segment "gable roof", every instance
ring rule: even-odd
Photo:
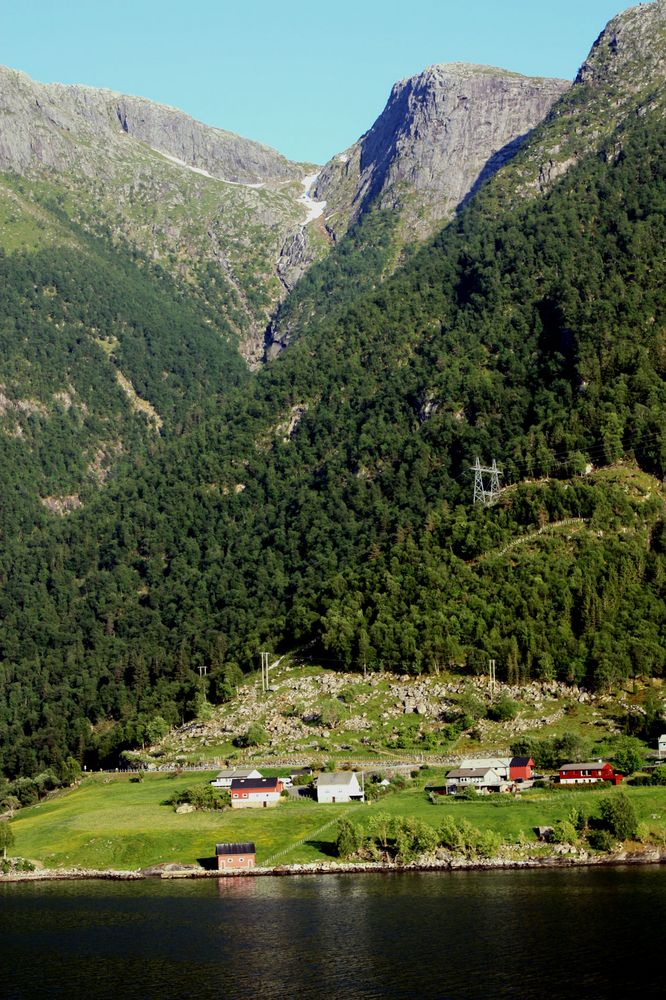
[[[324,772],[319,775],[317,781],[318,787],[345,785],[349,785],[353,784],[355,780],[358,784],[358,772]]]
[[[260,772],[255,768],[245,767],[247,768],[229,768],[221,770],[216,777],[218,779],[222,779],[247,778],[255,774],[260,776]]]
[[[278,783],[281,783],[281,779],[274,777],[266,778],[250,778],[232,779],[231,786],[231,790],[265,790],[263,791],[277,790]]]
[[[460,768],[449,771],[446,778],[480,777],[482,778],[491,773],[500,778],[496,771],[490,767],[480,767],[475,768]]]
[[[510,758],[490,757],[483,757],[473,758],[465,758],[461,761],[459,766],[466,769],[473,768],[509,768],[511,759]]]
[[[511,758],[510,765],[512,767],[524,767],[534,765],[534,759],[530,756],[516,756]]]
[[[256,854],[255,844],[252,842],[246,842],[244,843],[220,843],[216,844],[216,855]]]
[[[571,763],[560,766],[559,771],[565,771],[592,770],[599,770],[610,766],[608,762],[596,760],[598,761],[575,763]]]

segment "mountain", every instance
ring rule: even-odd
[[[467,197],[515,154],[533,128],[542,121],[556,100],[571,86],[568,81],[525,77],[490,67],[459,64],[431,66],[422,73],[394,85],[385,109],[370,130],[345,152],[334,157],[320,172],[314,193],[327,202],[326,223],[339,237],[371,204],[400,213],[403,226],[411,237],[424,238],[450,218]]]
[[[140,254],[133,264],[124,248],[52,211],[51,216],[74,243],[68,296],[52,255],[44,275],[10,273],[3,287],[23,289],[5,330],[17,377],[26,388],[43,366],[38,331],[55,357],[58,330],[66,328],[70,361],[98,325],[88,291],[107,274],[139,273],[144,314],[138,337],[129,315],[107,303],[118,341],[105,348],[121,371],[141,375],[147,400],[158,393],[170,430],[143,436],[136,452],[64,518],[17,504],[0,547],[0,740],[3,769],[12,775],[65,766],[67,753],[94,765],[142,739],[155,716],[172,725],[205,709],[205,696],[222,699],[240,668],[250,669],[259,650],[285,648],[358,668],[435,673],[442,664],[474,673],[496,658],[499,676],[514,681],[535,677],[607,687],[638,674],[661,677],[666,663],[666,533],[662,479],[666,471],[665,262],[660,250],[666,243],[666,108],[663,65],[651,46],[663,28],[665,3],[634,8],[611,23],[593,49],[575,86],[566,91],[516,152],[431,239],[403,254],[394,211],[381,205],[365,211],[323,262],[312,266],[292,293],[294,338],[277,359],[252,375],[221,365],[211,386],[199,394],[193,363],[203,350],[212,359],[210,306]],[[166,340],[172,353],[190,320],[202,340],[178,355],[184,368],[180,392],[173,392],[158,333],[160,295],[182,322]],[[473,504],[470,469],[477,457],[501,467],[505,489],[494,507]],[[40,415],[22,408],[10,416],[24,421],[37,442]],[[23,487],[19,473],[5,492],[13,501]],[[68,420],[89,416],[71,405]],[[32,344],[27,362],[19,346]]]
[[[251,365],[262,349],[264,328],[275,306],[311,261],[326,251],[329,241],[322,227],[307,220],[313,213],[306,195],[312,166],[292,163],[272,149],[195,121],[180,111],[139,98],[84,87],[38,84],[19,72],[1,68],[0,73],[0,169],[5,172],[0,189],[5,224],[0,239],[5,247],[58,245],[63,239],[48,209],[52,204],[86,229],[138,249],[166,269],[203,302],[224,313],[231,324],[234,342]],[[18,189],[12,178],[17,176],[22,180]],[[36,232],[35,215],[41,218]]]

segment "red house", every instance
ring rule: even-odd
[[[533,775],[534,761],[532,757],[514,757],[510,759],[509,770],[509,781],[518,781],[531,780]]]
[[[254,843],[249,842],[247,843],[222,843],[216,845],[217,866],[219,870],[246,869],[255,866],[256,862],[256,849]]]
[[[283,787],[283,782],[279,778],[274,777],[270,778],[259,778],[233,779],[231,783],[231,808],[258,808],[275,806],[278,804]]]
[[[592,762],[566,764],[559,768],[560,783],[593,783],[601,781],[608,781],[618,785],[622,780],[622,775],[616,772],[609,763],[600,760]]]

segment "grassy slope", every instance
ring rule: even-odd
[[[548,825],[566,817],[574,803],[595,814],[603,790],[595,789],[527,793],[521,799],[491,798],[469,803],[448,801],[433,807],[423,790],[424,778],[370,806],[282,802],[276,809],[214,812],[178,815],[160,802],[179,788],[211,778],[212,773],[193,775],[148,775],[141,784],[130,782],[127,775],[97,775],[85,780],[80,787],[20,813],[12,825],[16,840],[14,851],[18,855],[42,861],[47,867],[138,868],[161,862],[193,863],[212,856],[216,841],[255,841],[259,862],[296,863],[330,859],[336,834],[336,821],[344,814],[365,822],[380,810],[398,816],[416,816],[437,827],[446,814],[467,818],[476,828],[497,830],[509,843],[517,840],[521,832],[529,838],[535,825]],[[627,788],[641,821],[663,829],[666,825],[666,787]],[[427,782],[436,782],[441,774],[429,772]],[[294,849],[275,859],[294,844]]]

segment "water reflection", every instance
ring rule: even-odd
[[[436,998],[470,1000],[507,997],[594,1000],[614,996],[650,998],[662,995],[660,949],[666,917],[666,868],[539,872],[508,872],[261,878],[132,883],[52,883],[0,886],[0,956],[3,972],[3,996],[13,1000],[46,998],[130,1000],[192,998],[272,1000],[276,998]],[[618,948],[624,954],[640,943],[641,988],[637,991],[632,963],[612,958]]]

